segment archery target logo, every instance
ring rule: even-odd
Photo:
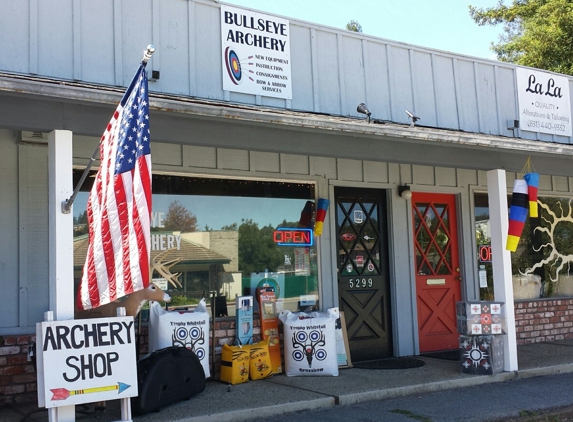
[[[242,75],[241,64],[239,58],[237,54],[234,50],[229,47],[227,47],[225,51],[225,62],[227,71],[229,76],[231,80],[235,85],[239,85],[242,81]]]
[[[193,328],[189,329],[189,334],[190,338],[194,340],[198,339],[201,335],[202,333],[200,328],[196,327],[191,327]]]
[[[187,337],[187,329],[183,327],[181,327],[177,329],[175,333],[175,338],[181,341],[186,339]]]

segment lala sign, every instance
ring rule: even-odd
[[[569,88],[569,81],[566,77],[539,71],[517,67],[516,71],[518,94],[520,130],[550,134],[571,137],[572,133]]]

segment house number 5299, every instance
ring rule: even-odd
[[[371,278],[365,279],[367,278],[357,279],[351,279],[353,278],[349,279],[349,287],[358,289],[359,288],[364,288],[369,287],[370,289],[373,285],[373,282]]]

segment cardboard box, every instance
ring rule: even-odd
[[[240,296],[236,298],[236,336],[240,345],[252,344],[253,330],[253,311],[254,309],[253,296]]]
[[[268,344],[272,367],[272,374],[282,374],[281,350],[278,326],[278,315],[276,305],[275,289],[271,286],[264,286],[257,289],[257,294],[259,305],[261,321],[261,335],[264,340],[268,340]]]
[[[469,336],[461,335],[459,338],[460,349],[461,373],[476,375],[494,375],[503,372],[504,365],[503,342],[505,337],[492,335],[476,336]]]

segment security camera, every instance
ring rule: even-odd
[[[405,110],[405,111],[409,117],[412,121],[410,125],[410,129],[411,128],[415,127],[415,122],[418,120],[420,120],[420,117],[417,116],[413,113],[407,110]]]
[[[420,120],[420,117],[417,116],[413,113],[408,110],[405,110],[405,111],[409,117],[410,118],[415,122],[418,120]]]

